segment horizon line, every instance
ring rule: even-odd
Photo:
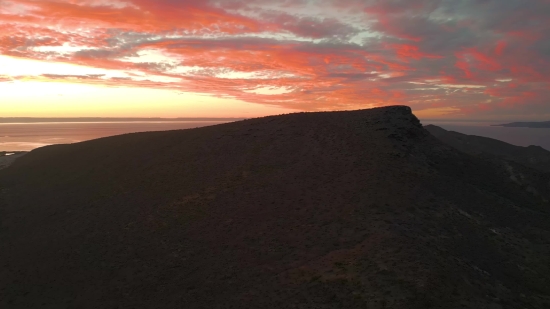
[[[118,122],[122,121],[127,122],[152,121],[174,122],[183,121],[234,121],[250,119],[245,117],[176,117],[172,118],[156,117],[0,117],[0,123],[8,124],[23,123],[31,123],[44,122],[48,123],[53,122]]]

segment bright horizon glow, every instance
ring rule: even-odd
[[[13,86],[6,83],[0,83],[0,117],[35,117],[39,118],[58,117],[95,117],[146,118],[155,117],[164,118],[195,117],[230,118],[257,117],[266,115],[287,113],[292,111],[287,109],[243,102],[238,100],[219,98],[196,94],[186,93],[179,93],[169,90],[149,88],[117,87],[110,87],[95,85],[32,81],[26,82],[16,82]]]
[[[205,0],[199,1],[147,0],[0,0],[0,117],[253,117],[302,111],[352,110],[391,105],[409,105],[419,118],[548,120],[550,116],[550,57],[547,43],[550,39],[549,1],[544,0],[507,0],[505,5],[499,0],[453,2],[424,0],[367,1],[347,0],[243,1]],[[528,18],[529,22],[509,22]]]
[[[143,88],[124,86],[93,84],[83,82],[75,83],[68,81],[59,82],[44,78],[40,74],[50,74],[54,72],[64,75],[70,75],[111,74],[116,77],[124,77],[124,73],[63,63],[55,63],[0,56],[0,75],[15,76],[25,75],[25,79],[14,79],[10,81],[0,83],[0,117],[100,117],[146,118],[151,117],[169,118],[188,117],[214,117],[225,118],[255,117],[267,115],[287,113],[292,110],[271,106],[253,104],[234,99],[218,98],[206,95],[179,92],[169,89]]]

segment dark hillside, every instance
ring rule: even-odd
[[[472,135],[468,135],[453,131],[448,131],[440,127],[433,125],[428,125],[424,127],[433,135],[443,142],[463,152],[474,155],[491,155],[519,163],[528,167],[546,172],[550,172],[550,152],[539,146],[522,147],[513,145],[494,139]]]
[[[404,308],[550,308],[550,177],[524,166],[467,155],[442,143],[425,131],[408,107],[399,106],[348,112],[304,113],[262,118],[190,130],[129,134],[69,145],[49,146],[30,152],[0,172],[0,243],[5,249],[0,256],[0,308]]]

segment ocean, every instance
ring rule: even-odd
[[[158,131],[186,129],[219,124],[228,121],[130,121],[126,122],[123,121],[119,122],[46,122],[24,123],[0,123],[0,151],[29,151],[41,147],[54,144],[62,144],[73,143],[110,136],[136,132]]]
[[[224,123],[229,121],[120,121],[116,122],[48,122],[26,123],[0,123],[0,151],[28,151],[45,145],[74,143],[109,136],[135,132],[175,130],[199,127]],[[422,121],[423,125],[432,124],[437,125],[445,129],[467,134],[494,138],[515,145],[521,146],[538,145],[550,151],[550,129],[513,128],[497,127],[490,126],[491,123],[459,122]]]

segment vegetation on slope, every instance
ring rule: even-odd
[[[498,308],[548,308],[550,304],[550,212],[550,179],[543,174],[522,166],[468,155],[443,144],[423,129],[408,107],[399,106],[350,112],[304,113],[262,118],[190,130],[129,134],[69,145],[49,146],[33,151],[0,172],[0,243],[7,249],[0,257],[0,308],[68,307],[89,308]],[[510,170],[531,181],[528,187],[514,180]]]

